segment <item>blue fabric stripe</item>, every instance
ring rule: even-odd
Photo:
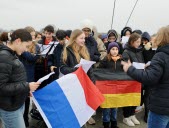
[[[48,119],[52,127],[53,128],[80,128],[79,122],[78,121],[68,101],[59,85],[55,80],[54,82],[53,82],[45,87],[33,93],[34,95],[34,96],[41,107],[43,111]]]

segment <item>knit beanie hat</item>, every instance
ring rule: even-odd
[[[116,47],[117,47],[120,52],[120,47],[119,46],[116,42],[112,42],[110,43],[109,43],[108,47],[108,51],[107,52],[109,53],[111,49],[111,48]]]
[[[92,33],[93,27],[94,26],[92,21],[88,19],[86,19],[82,21],[81,24],[81,30],[85,28],[89,28],[91,31]]]
[[[101,36],[101,40],[105,40],[103,39],[108,38],[107,34],[102,34]]]

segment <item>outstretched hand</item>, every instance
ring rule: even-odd
[[[124,72],[127,72],[129,67],[132,65],[129,59],[128,62],[122,61],[121,62],[122,66],[123,64],[123,68]]]
[[[55,66],[51,66],[50,68],[51,72],[55,72],[53,71],[58,67]]]
[[[29,85],[30,91],[32,92],[36,90],[40,85],[42,83],[38,82],[30,82]]]

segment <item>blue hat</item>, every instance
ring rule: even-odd
[[[115,42],[110,42],[112,43],[109,43],[108,47],[108,51],[107,52],[109,53],[111,49],[111,48],[116,47],[117,47],[119,51],[120,49],[119,45]]]
[[[108,38],[107,34],[102,34],[101,36],[101,40],[106,39],[104,38]]]
[[[148,40],[149,42],[151,38],[148,32],[145,32],[142,34],[142,38],[144,38]]]

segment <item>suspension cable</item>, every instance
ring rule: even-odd
[[[111,30],[113,26],[114,17],[115,11],[116,0],[114,0],[114,4],[112,17]]]
[[[131,12],[129,17],[126,23],[125,27],[126,27],[129,21],[134,10],[137,4],[138,0],[136,0],[136,2],[132,10],[132,12]]]

